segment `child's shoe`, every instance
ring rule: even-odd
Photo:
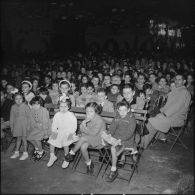
[[[74,156],[76,156],[69,153],[65,156],[65,160],[68,162],[70,162],[74,160]]]
[[[45,153],[44,149],[41,154],[40,151],[39,151],[35,157],[35,159],[33,160],[37,161],[43,158],[45,154]]]
[[[55,155],[51,156],[50,154],[50,158],[48,164],[47,162],[47,167],[51,167],[57,159],[57,157]]]
[[[23,152],[23,153],[19,160],[26,160],[28,157],[28,153],[27,152]]]
[[[63,170],[64,169],[68,167],[69,163],[69,161],[68,163],[65,159],[62,165]]]
[[[13,155],[9,158],[14,159],[18,157],[19,157],[19,151],[15,151]]]
[[[105,181],[106,179],[106,182],[113,182],[116,178],[118,175],[118,170],[114,171],[110,171],[110,174],[106,177]]]

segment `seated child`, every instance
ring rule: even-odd
[[[75,139],[76,137],[77,124],[77,120],[75,116],[72,112],[69,111],[71,107],[71,102],[69,98],[70,97],[63,98],[65,97],[61,96],[59,104],[61,105],[59,107],[60,111],[55,114],[53,119],[52,126],[52,133],[50,137],[49,138],[48,142],[50,145],[50,158],[48,164],[47,162],[47,167],[51,167],[57,159],[57,157],[54,153],[55,147],[60,148],[64,147],[64,148],[65,155],[67,155],[69,151],[69,145],[76,141]],[[62,165],[62,168],[64,168],[68,167],[69,163],[70,162],[64,161]]]
[[[83,83],[80,85],[80,89],[81,95],[79,95],[76,99],[76,107],[83,107],[84,108],[87,102],[87,95],[88,97],[87,88],[87,84],[86,83]]]
[[[43,107],[43,99],[39,96],[34,96],[30,102],[32,109],[31,108],[30,113],[29,126],[27,132],[27,140],[29,140],[35,148],[33,155],[33,156],[35,160],[39,160],[44,156],[45,152],[42,147],[42,145],[41,141],[45,139],[47,139],[51,132],[50,133],[51,126],[50,122],[49,113],[47,109]]]
[[[86,119],[82,121],[81,125],[80,126],[81,136],[79,140],[74,147],[70,151],[66,157],[65,155],[65,160],[69,162],[73,161],[75,153],[80,149],[85,160],[87,167],[87,173],[89,174],[93,174],[94,169],[94,165],[91,160],[88,153],[88,147],[91,146],[94,148],[102,148],[102,141],[101,134],[103,130],[104,132],[106,128],[106,124],[102,117],[98,114],[101,112],[101,107],[95,102],[90,102],[85,106],[86,114]]]
[[[123,152],[125,150],[130,150],[132,155],[136,155],[137,151],[135,140],[135,136],[136,122],[134,115],[130,112],[130,108],[129,104],[125,101],[122,101],[117,104],[117,114],[115,118],[113,120],[109,128],[109,133],[116,139],[121,140],[121,146],[119,145],[116,146],[112,145],[111,148],[112,161],[112,165],[110,173],[106,179],[107,182],[113,182],[116,177],[117,177],[118,173],[116,165],[117,165],[118,157],[122,154],[120,161],[121,162],[125,162],[125,156]]]
[[[119,98],[122,99],[122,97],[120,93],[119,85],[115,84],[112,84],[110,87],[110,89],[108,93],[107,92],[107,97],[109,101],[113,103],[114,107],[115,110],[116,108],[116,103]]]
[[[56,105],[58,104],[59,97],[58,99],[59,95],[59,89],[58,82],[57,81],[53,81],[52,84],[52,89],[48,89],[49,91],[49,96],[51,97],[52,101],[53,104]]]

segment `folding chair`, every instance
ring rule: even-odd
[[[139,134],[142,135],[143,135],[144,131],[144,127],[147,119],[147,115],[148,111],[147,110],[137,109],[131,109],[131,113],[132,112],[134,113],[137,124],[138,125],[140,126],[140,130]],[[138,132],[138,127],[136,131]]]
[[[107,164],[107,161],[106,156],[107,158],[109,154],[108,153],[107,149],[103,150],[101,150],[105,147],[94,148],[92,147],[88,147],[88,149],[89,155],[92,160],[92,163],[93,161],[94,165],[98,165],[99,167],[97,171],[97,174],[95,174],[91,175],[97,178],[95,179],[97,179],[101,171],[105,161]],[[73,170],[83,174],[87,174],[88,173],[81,171],[78,167],[80,163],[81,165],[82,154],[80,150],[79,150],[76,155],[74,160],[72,168]],[[102,159],[100,163],[99,161],[99,158],[101,155]],[[96,158],[91,158],[92,156]]]
[[[185,149],[189,149],[188,148],[183,142],[181,138],[186,128],[186,123],[181,127],[171,127],[168,134],[169,140],[171,140],[173,142],[169,150],[170,153],[175,145],[176,144],[183,146]]]
[[[138,173],[138,164],[140,159],[141,153],[138,152],[137,155],[137,159],[136,161],[133,157],[133,154],[131,154],[131,150],[129,148],[125,148],[124,152],[123,152],[125,156],[125,162],[123,167],[117,167],[119,175],[118,173],[118,176],[116,178],[123,180],[128,181],[128,185],[129,184],[133,175],[135,171]],[[109,154],[109,158],[106,164],[106,166],[103,174],[102,177],[103,178],[106,173],[108,166],[112,164],[111,163],[112,158],[111,153],[106,152]],[[110,148],[107,148],[107,150],[110,150]]]

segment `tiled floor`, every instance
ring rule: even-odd
[[[114,193],[123,194],[133,194],[137,193],[146,194],[153,194],[160,193],[166,189],[175,189],[179,180],[182,175],[189,175],[193,176],[194,165],[193,136],[188,134],[184,141],[189,147],[188,151],[180,146],[176,146],[170,154],[168,151],[170,144],[164,144],[157,142],[155,145],[144,151],[139,164],[138,173],[135,172],[129,185],[125,181],[117,179],[112,183],[105,182],[105,179],[100,176],[97,181],[94,177],[71,171],[71,168],[64,169],[60,168],[61,162],[56,163],[60,165],[49,168],[46,167],[47,161],[34,162],[29,159],[25,161],[19,161],[19,159],[10,159],[11,148],[5,153],[1,152],[1,194],[24,194],[49,193],[53,194],[60,193],[67,194],[84,193],[110,194]]]

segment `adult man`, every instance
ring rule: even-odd
[[[143,135],[140,146],[145,149],[148,145],[158,130],[159,131],[165,133],[169,131],[170,127],[179,127],[183,125],[186,118],[190,103],[191,99],[191,95],[187,89],[184,85],[186,81],[183,76],[183,75],[179,74],[177,76],[176,74],[175,82],[176,88],[168,94],[168,96],[166,104],[160,109],[161,113],[158,114],[154,117],[149,118],[146,126],[149,132],[150,133],[144,136]]]

